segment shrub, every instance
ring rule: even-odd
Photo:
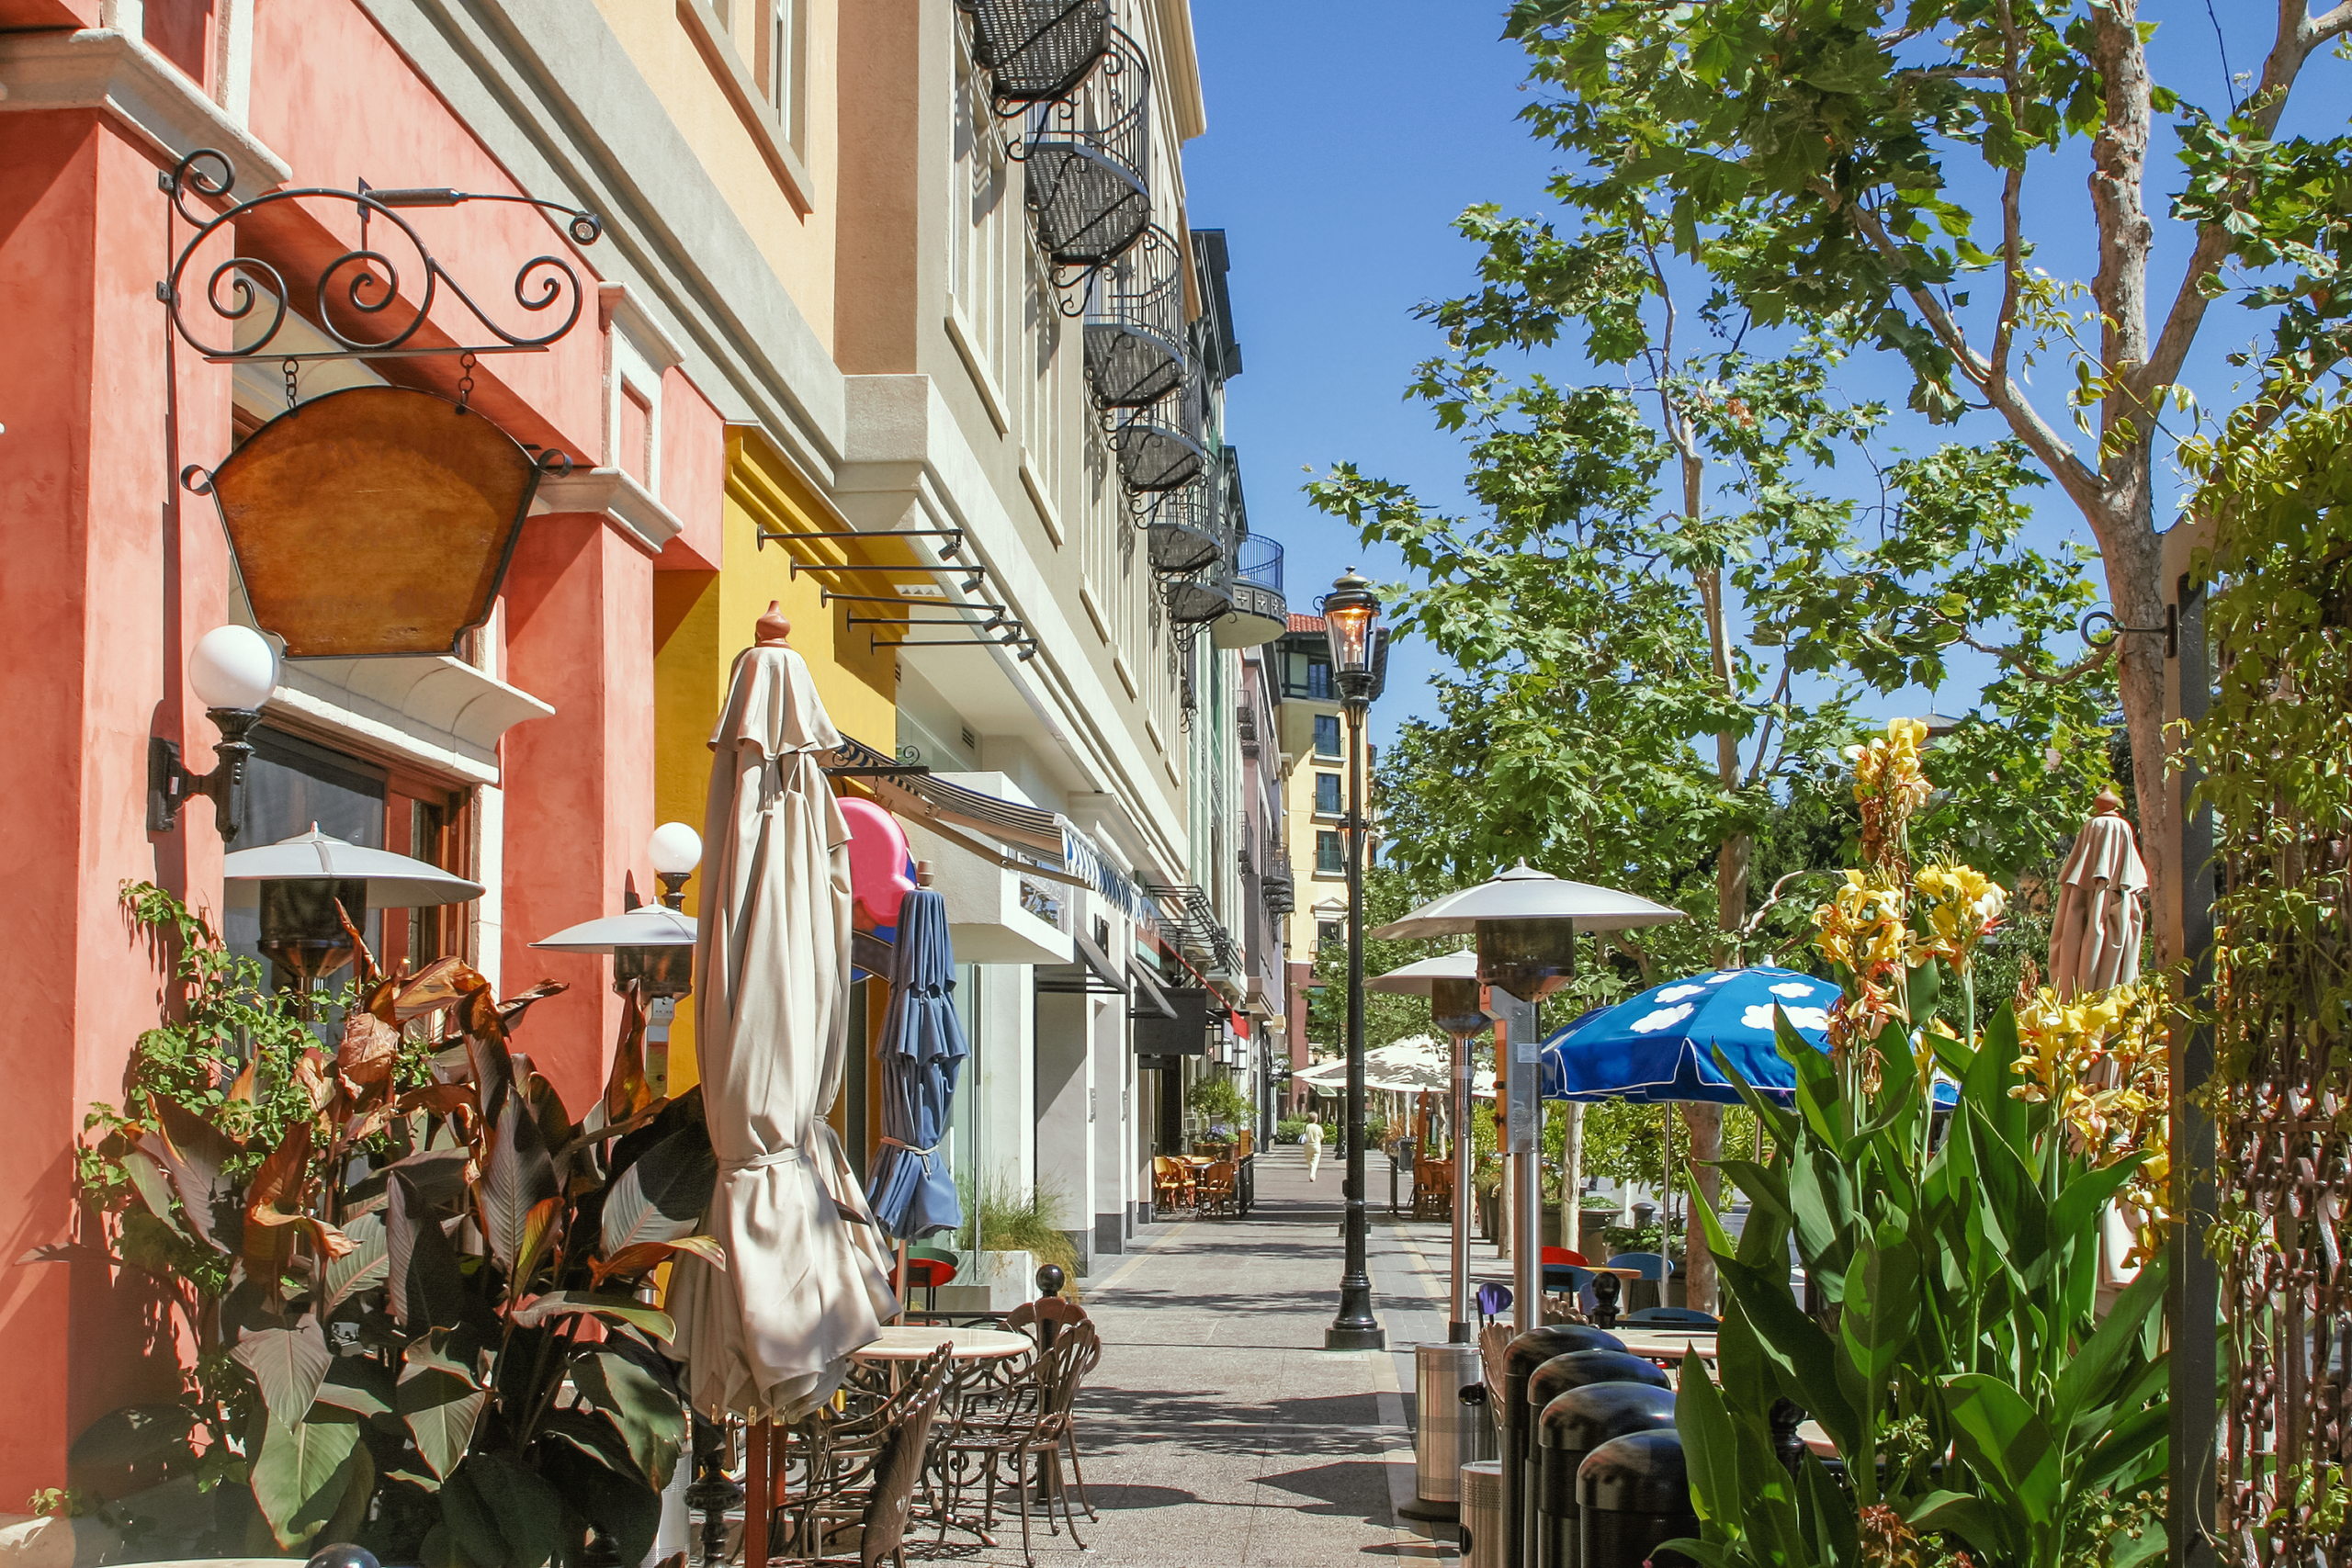
[[[956,1240],[960,1251],[1026,1251],[1041,1264],[1051,1263],[1062,1268],[1067,1282],[1062,1292],[1066,1299],[1077,1301],[1079,1260],[1075,1246],[1064,1230],[1065,1204],[1062,1193],[1047,1185],[1023,1188],[1001,1173],[992,1173],[978,1179],[958,1179],[966,1221]]]

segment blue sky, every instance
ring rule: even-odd
[[[1342,460],[1408,484],[1448,511],[1462,506],[1462,446],[1401,394],[1415,365],[1441,348],[1437,333],[1411,317],[1417,303],[1468,290],[1476,257],[1449,225],[1466,206],[1489,200],[1519,213],[1549,211],[1543,189],[1555,159],[1520,126],[1521,54],[1500,39],[1501,6],[1470,0],[1193,0],[1210,130],[1186,150],[1189,220],[1228,231],[1234,309],[1246,372],[1227,387],[1227,433],[1243,456],[1253,527],[1287,547],[1287,597],[1302,612],[1351,563],[1383,580],[1402,570],[1310,509],[1298,489],[1307,475]],[[2273,11],[2233,0],[2157,0],[2142,12],[2161,26],[2151,49],[2154,77],[2217,110],[2228,92],[2220,55],[2241,75],[2260,69]],[[2027,213],[2044,265],[2059,276],[2087,276],[2093,262],[2085,187],[2075,169],[2040,170],[2042,209]],[[1374,738],[1385,742],[1402,719],[1431,714],[1430,650],[1410,643],[1396,649],[1386,696],[1374,711]],[[2252,329],[2226,304],[2210,313],[2186,380],[2215,407],[2234,401],[2223,354]],[[2288,129],[2341,131],[2346,66],[2324,55],[2306,65]],[[1901,405],[1908,386],[1888,366],[1867,354],[1846,363],[1839,380],[1849,396]],[[2041,544],[2088,537],[2072,506],[2050,486],[2035,494]],[[1888,440],[1917,451],[1953,434],[1898,419]],[[2151,292],[2167,304],[2178,272],[2160,247]],[[2152,206],[2174,183],[2168,148],[2158,148]],[[1988,439],[2001,431],[1986,415],[1959,432]],[[1888,711],[1924,708],[1927,694],[1903,694]],[[1581,375],[1565,352],[1545,363],[1556,374]],[[1968,694],[1947,688],[1937,706],[1959,712]],[[2068,369],[2045,363],[2045,386]]]

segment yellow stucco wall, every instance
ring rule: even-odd
[[[600,13],[829,353],[832,350],[838,176],[838,0],[800,0],[805,43],[805,96],[797,157],[808,186],[805,211],[747,119],[748,113],[684,13],[689,7],[715,17],[710,0],[595,0]],[[755,23],[763,8],[758,0],[732,0],[736,32],[727,41],[748,70],[756,72]]]
[[[889,615],[890,606],[822,603],[826,584],[852,592],[889,593],[892,582],[929,581],[922,571],[836,575],[794,570],[794,565],[888,562],[892,547],[856,540],[816,540],[757,547],[760,531],[804,536],[842,528],[765,440],[754,433],[729,431],[720,571],[658,571],[655,582],[656,802],[658,818],[704,827],[710,760],[707,742],[724,702],[733,660],[753,639],[756,621],[774,601],[792,624],[790,644],[808,663],[815,684],[838,730],[888,753],[896,740],[896,658],[871,643],[894,637],[888,628],[848,626],[850,614]],[[690,1004],[682,1004],[670,1045],[670,1090],[678,1094],[696,1082]],[[688,884],[686,909],[698,914],[701,877]]]

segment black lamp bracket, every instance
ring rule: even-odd
[[[2095,649],[2105,649],[2123,635],[2161,636],[2165,642],[2165,658],[2171,660],[2178,657],[2178,604],[2166,604],[2165,624],[2155,626],[2132,626],[2122,625],[2111,611],[2096,609],[2085,615],[2079,625],[2079,633],[2085,642]]]
[[[224,844],[233,842],[241,827],[238,794],[253,748],[247,736],[261,716],[259,710],[213,708],[207,711],[220,734],[215,767],[208,773],[197,774],[185,768],[178,742],[161,737],[149,737],[147,829],[152,833],[167,833],[176,829],[179,812],[193,797],[209,797],[214,804],[216,823]]]

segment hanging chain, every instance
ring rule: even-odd
[[[300,367],[298,361],[290,357],[283,362],[282,368],[284,377],[287,404],[289,412],[294,410],[299,400],[298,375]]]
[[[469,351],[462,355],[459,361],[461,374],[458,385],[458,405],[461,412],[469,410],[470,396],[475,387],[472,373],[477,362],[475,355]]]

